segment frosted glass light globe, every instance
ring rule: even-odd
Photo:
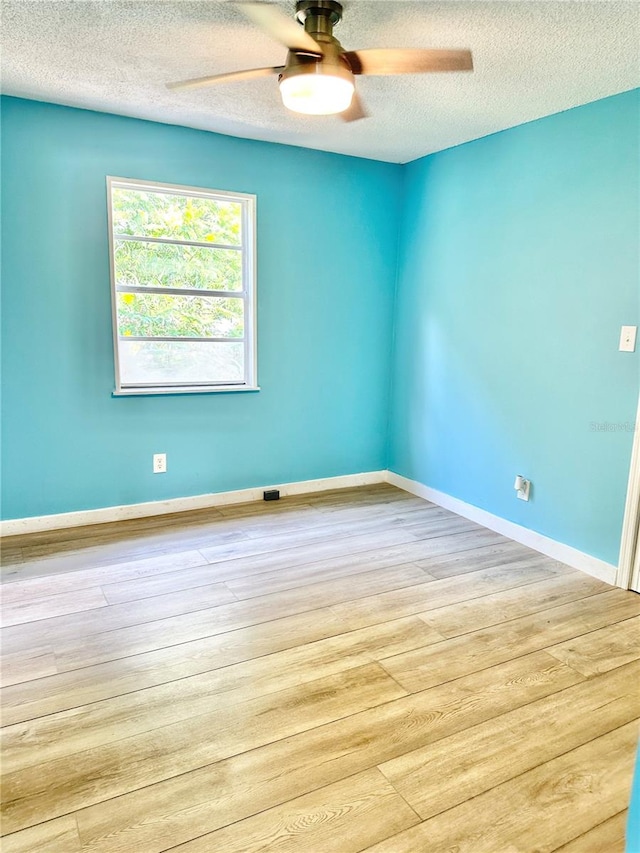
[[[342,112],[350,106],[354,91],[354,83],[345,78],[321,73],[306,73],[285,78],[280,81],[280,90],[284,106],[293,111],[313,115],[328,115]]]

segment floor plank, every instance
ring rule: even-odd
[[[76,818],[72,814],[32,827],[10,835],[5,835],[2,840],[2,853],[46,853],[82,853],[82,848],[77,828]]]
[[[446,554],[416,562],[424,568],[428,568],[430,574],[439,579],[461,575],[468,572],[505,565],[509,565],[513,568],[523,565],[525,567],[533,564],[537,561],[549,563],[549,558],[523,545],[503,538],[502,540],[466,551]],[[568,568],[556,563],[555,571],[572,571]]]
[[[13,604],[2,602],[2,624],[6,627],[45,619],[55,616],[61,616],[79,612],[89,611],[108,606],[108,602],[100,588],[89,587],[75,592],[53,594],[43,598],[36,598]]]
[[[596,692],[590,682],[581,683],[458,733],[381,765],[381,771],[421,817],[426,819],[445,811],[537,766],[634,720],[638,715],[640,664],[634,663],[611,672],[600,681]]]
[[[8,630],[17,623],[7,623],[5,633],[6,641],[10,646],[14,638],[45,637],[49,643],[55,642],[55,638],[73,637],[110,631],[120,628],[152,622],[165,618],[216,607],[220,605],[236,601],[236,597],[223,583],[213,583],[199,587],[110,606],[103,596],[100,612],[78,607],[73,613],[56,614],[56,603],[50,604],[57,596],[39,600],[38,616],[22,629]]]
[[[198,549],[209,563],[224,564],[218,565],[216,577],[223,581],[241,577],[246,574],[256,574],[259,567],[265,571],[278,567],[287,568],[309,563],[309,544],[304,544],[279,550],[246,556],[227,555],[227,548],[204,548]],[[355,554],[381,548],[414,542],[419,537],[400,528],[374,533],[369,531],[359,535],[339,537],[335,539],[328,536],[312,545],[313,553],[316,561],[333,557]]]
[[[369,594],[414,585],[429,579],[424,570],[412,565],[402,565],[379,571],[358,574],[357,584],[347,577],[243,601],[221,604],[218,597],[218,589],[214,590],[215,606],[198,607],[198,590],[186,590],[179,594],[169,594],[150,599],[111,606],[90,615],[82,613],[4,629],[3,650],[13,651],[45,644],[53,645],[61,668],[72,668],[62,661],[71,658],[76,666],[113,659],[126,650],[136,653],[295,615]],[[187,605],[186,612],[170,614],[173,599],[195,602],[195,607]],[[80,637],[85,638],[82,646],[77,645]]]
[[[367,853],[414,853],[418,850],[427,850],[431,853],[443,853],[454,850],[458,853],[495,853],[502,850],[511,853],[550,853],[563,843],[569,842],[617,814],[627,804],[632,775],[639,726],[634,721],[496,787],[475,798],[436,816],[379,844],[366,848]]]
[[[482,721],[582,681],[582,676],[546,654],[539,653],[427,691],[403,698],[231,757],[118,798],[117,810],[107,801],[78,812],[79,829],[84,842],[93,853],[129,853],[159,853],[171,847],[357,773]]]
[[[431,505],[426,506],[417,502],[403,501],[374,507],[369,506],[331,515],[317,512],[312,521],[308,513],[300,514],[297,522],[293,524],[289,514],[280,517],[275,524],[272,518],[268,524],[246,526],[242,528],[247,539],[224,545],[217,546],[213,541],[207,555],[211,563],[232,557],[251,556],[310,544],[315,541],[344,538],[407,526],[421,520],[443,520],[446,516],[445,511]]]
[[[275,569],[271,568],[272,560],[265,565],[257,559],[240,561],[235,559],[201,566],[194,569],[165,572],[152,578],[136,579],[116,584],[105,585],[106,594],[111,603],[134,600],[200,586],[213,581],[227,582],[243,577],[257,589],[262,589],[262,582],[277,578],[293,582],[285,584],[283,588],[329,580],[378,568],[387,568],[408,563],[412,555],[421,556],[423,552],[418,541],[414,540],[408,544],[351,553],[348,549],[341,555],[318,560],[314,548],[307,551],[308,562],[288,566],[280,565]]]
[[[381,622],[409,615],[419,614],[452,604],[485,596],[503,590],[524,587],[533,582],[550,579],[557,576],[552,565],[537,562],[525,570],[502,566],[480,570],[469,575],[432,581],[428,584],[416,585],[406,589],[399,588],[354,600],[345,605],[333,605],[332,609],[341,618],[345,619],[352,629],[366,627]]]
[[[356,853],[369,844],[387,836],[397,828],[404,828],[416,824],[418,817],[375,769],[298,798],[258,815],[181,845],[179,853],[211,853],[212,849],[230,853],[259,853],[266,850],[276,850],[293,853]]]
[[[558,848],[554,853],[625,853],[625,836],[628,811],[625,809],[577,838]],[[626,853],[636,853],[640,846],[640,841],[635,851],[632,846]]]
[[[581,600],[475,632],[450,639],[438,645],[436,649],[420,649],[387,659],[383,663],[386,670],[409,691],[422,690],[447,678],[452,678],[483,669],[522,654],[526,654],[564,640],[574,638],[602,627],[640,614],[640,598],[616,588]]]
[[[3,786],[3,826],[7,832],[17,831],[44,820],[49,820],[74,810],[148,786],[236,754],[384,703],[406,694],[377,664],[369,664],[342,673],[216,711],[195,715],[127,738],[127,716],[117,723],[125,739],[111,739],[107,729],[86,730],[79,743],[72,733],[61,747],[52,742],[51,749],[58,757],[5,774]],[[201,737],[207,731],[216,736]]]
[[[92,587],[107,583],[157,575],[167,571],[205,565],[207,560],[196,550],[117,562],[111,565],[75,570],[70,569],[62,574],[48,574],[42,577],[30,577],[3,583],[2,588],[2,598],[3,604],[27,602],[32,599],[65,592],[73,593],[86,587]],[[2,576],[4,581],[7,576],[3,570]]]
[[[245,683],[241,673],[247,673],[249,684],[258,688],[261,667],[265,666],[274,683],[286,682],[294,672],[299,680],[314,680],[315,670],[305,671],[303,662],[307,660],[318,666],[325,650],[340,650],[341,654],[333,658],[325,656],[323,667],[334,666],[335,673],[349,668],[354,659],[361,662],[357,647],[363,635],[367,638],[367,653],[374,655],[383,649],[411,644],[410,637],[418,644],[426,645],[430,638],[442,638],[417,617],[383,624],[382,631],[344,635],[345,627],[330,610],[319,610],[311,613],[271,622],[229,634],[219,634],[92,666],[83,667],[7,688],[2,693],[4,724],[10,725],[87,704],[186,678],[213,670],[225,669],[225,679],[237,673],[239,684]],[[287,670],[281,671],[277,665],[286,661],[273,656],[289,650],[291,654],[286,658]],[[242,667],[245,661],[255,663]]]
[[[397,651],[414,648],[427,643],[441,641],[441,637],[417,618],[408,618],[304,645],[237,664],[225,666],[223,653],[212,659],[209,671],[189,676],[182,670],[181,677],[144,689],[136,672],[136,689],[109,697],[103,694],[110,688],[92,673],[88,674],[89,684],[100,690],[99,701],[87,702],[86,694],[75,698],[69,686],[63,698],[71,703],[71,710],[52,711],[51,695],[45,685],[41,704],[31,721],[10,725],[6,708],[1,739],[4,771],[8,772],[85,748],[86,743],[126,737],[266,695],[288,689],[376,661]],[[158,673],[157,677],[167,678],[167,673]],[[23,743],[29,743],[29,751],[23,749]]]
[[[452,638],[546,610],[596,594],[608,591],[612,588],[599,580],[576,571],[570,574],[555,576],[533,583],[478,598],[431,610],[423,615],[426,622],[448,638]]]
[[[55,674],[57,670],[53,649],[49,646],[32,648],[26,653],[7,654],[2,655],[2,665],[0,669],[0,682],[3,687],[46,677]]]
[[[80,646],[69,641],[56,648],[56,661],[59,672],[66,672],[105,662],[123,660],[121,667],[126,668],[131,657],[153,651],[178,646],[178,653],[185,649],[192,639],[208,641],[208,649],[216,649],[220,666],[228,665],[344,633],[344,623],[326,607],[269,620],[264,619],[264,611],[248,610],[240,614],[236,611],[230,614],[217,607],[214,619],[210,611],[188,614],[189,618],[178,618],[139,625],[87,638]]]
[[[608,671],[623,664],[640,658],[640,617],[636,617],[608,626],[548,648],[549,653],[561,660],[586,676],[594,676]]]

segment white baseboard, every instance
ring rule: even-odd
[[[606,582],[612,585],[616,584],[617,567],[562,543],[510,521],[504,519],[456,498],[390,471],[387,471],[387,482],[395,486],[438,505],[554,559]]]
[[[613,565],[517,524],[434,489],[390,471],[383,470],[282,484],[269,485],[246,489],[80,511],[0,521],[0,535],[9,536],[154,516],[262,500],[262,494],[265,489],[278,488],[283,496],[362,486],[386,482],[438,505],[550,557],[613,585],[616,581],[617,568]]]
[[[168,514],[219,506],[263,500],[263,490],[275,488],[279,489],[282,496],[319,492],[328,490],[362,486],[386,482],[387,471],[376,471],[282,484],[269,485],[246,489],[126,505],[40,516],[6,520],[0,522],[0,535],[8,536],[38,532]]]

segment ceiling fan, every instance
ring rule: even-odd
[[[239,2],[235,4],[253,23],[288,48],[286,63],[281,66],[252,69],[186,80],[167,84],[170,89],[186,89],[204,87],[215,84],[255,78],[277,74],[283,103],[288,108],[297,112],[314,115],[339,114],[345,122],[364,118],[367,114],[355,90],[354,75],[388,75],[473,70],[472,53],[468,50],[420,49],[396,49],[376,48],[347,52],[333,35],[333,28],[342,18],[343,6],[335,0],[297,0],[295,20],[288,17],[272,4],[260,2]]]

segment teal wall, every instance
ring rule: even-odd
[[[397,297],[393,398],[389,464],[394,471],[612,563],[617,562],[639,384],[639,355],[617,352],[621,324],[640,324],[639,191],[639,94],[636,90],[531,123],[413,162],[405,170],[404,216]],[[532,501],[518,502],[512,487],[516,473],[533,480]],[[622,424],[608,431],[595,431],[591,424]]]
[[[2,381],[2,512],[5,519],[131,503],[380,469],[386,465],[390,354],[401,174],[399,166],[231,137],[6,97],[2,105]],[[105,187],[106,174],[258,194],[259,393],[112,398],[114,388]],[[168,453],[168,474],[152,475],[152,453]]]
[[[620,324],[639,324],[639,92],[635,90],[398,166],[9,98],[3,100],[2,153],[3,517],[11,518],[138,502],[391,467],[397,472],[615,564],[617,559],[640,373],[638,355],[617,352]],[[259,281],[259,393],[114,398],[105,190],[106,174],[256,193],[258,197]],[[511,485],[517,472],[533,480],[531,503],[517,501]],[[168,453],[168,474],[151,474],[152,453]],[[597,431],[592,424],[624,425]]]
[[[637,753],[628,813],[626,829],[626,834],[625,853],[640,853],[640,744],[639,744]]]

